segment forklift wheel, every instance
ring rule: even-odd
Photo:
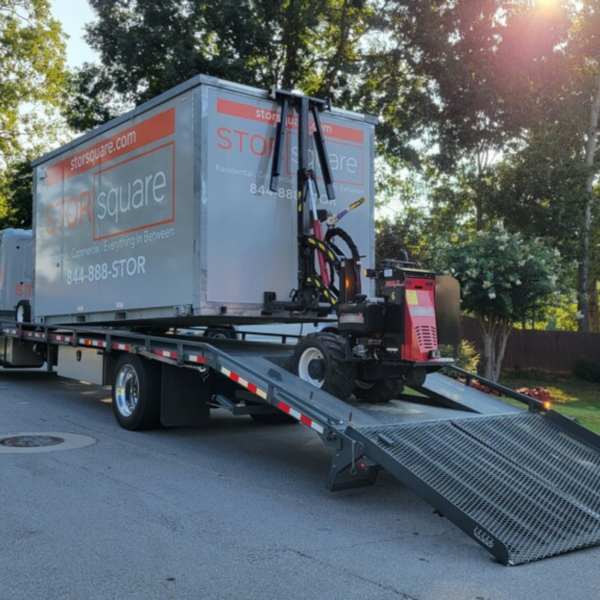
[[[354,364],[347,359],[346,352],[347,341],[337,334],[320,332],[305,337],[297,344],[291,360],[291,371],[312,385],[344,400],[351,395],[356,375]]]
[[[393,399],[398,399],[404,390],[404,386],[402,380],[397,378],[388,378],[379,380],[372,382],[367,382],[356,380],[356,386],[354,389],[354,394],[356,398],[366,403],[383,403],[388,402]]]

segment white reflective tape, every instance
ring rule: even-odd
[[[204,356],[194,355],[189,355],[188,358],[189,361],[198,363],[203,364],[206,362],[206,358]]]
[[[221,373],[247,389],[253,393],[266,400],[268,396],[266,392],[258,387],[254,384],[246,380],[238,375],[239,374],[234,373],[222,366],[221,367]]]
[[[126,344],[115,343],[112,345],[113,349],[121,350],[126,351],[130,350],[130,346]]]

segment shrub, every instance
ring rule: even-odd
[[[574,375],[586,381],[593,382],[600,382],[600,365],[589,359],[582,358],[576,361],[573,368]]]
[[[458,355],[455,359],[455,365],[469,372],[476,373],[481,354],[477,352],[477,351],[473,342],[466,340],[462,340],[458,347]],[[454,348],[450,345],[439,346],[443,357],[450,357],[454,358]]]

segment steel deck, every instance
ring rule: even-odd
[[[600,543],[600,454],[597,449],[566,432],[540,414],[523,412],[518,414],[421,423],[352,428],[348,433],[363,444],[367,454],[422,496],[448,518],[505,564],[516,565]]]

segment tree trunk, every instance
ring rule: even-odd
[[[582,316],[579,322],[579,331],[590,332],[590,302],[588,293],[590,284],[590,241],[592,220],[593,188],[595,175],[594,164],[594,155],[596,150],[600,109],[600,67],[599,69],[592,104],[585,151],[585,164],[588,169],[585,190],[584,216],[582,226],[582,253],[578,286],[578,309]]]
[[[485,368],[484,373],[484,377],[494,382],[498,382],[506,349],[507,341],[511,331],[512,327],[511,323],[495,320],[497,319],[483,317],[478,315],[477,317],[483,342],[483,349]]]
[[[598,305],[597,276],[590,276],[588,290],[589,308],[590,322],[589,331],[593,333],[598,333],[600,329],[599,307]]]

